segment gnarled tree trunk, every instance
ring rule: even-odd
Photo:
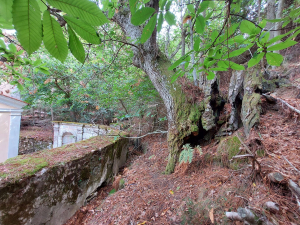
[[[178,82],[171,82],[171,78],[174,74],[174,71],[169,71],[168,68],[171,64],[167,57],[159,50],[156,40],[156,28],[151,37],[144,43],[132,48],[134,54],[133,63],[136,67],[140,68],[148,75],[161,97],[167,110],[168,126],[168,135],[169,157],[168,163],[166,169],[166,173],[172,173],[175,167],[178,156],[179,153],[183,144],[184,138],[194,132],[198,132],[198,126],[197,124],[201,116],[201,107],[195,103],[188,101]],[[112,19],[119,25],[126,36],[130,38],[131,43],[135,44],[142,34],[142,30],[140,27],[132,25],[130,21],[131,14],[129,8],[125,7],[120,8],[117,14]],[[158,0],[153,0],[146,5],[149,7],[153,7],[158,13]]]
[[[261,69],[259,65],[258,66],[241,71],[234,71],[230,81],[229,91],[228,98],[231,105],[231,111],[229,123],[230,127],[230,130],[237,130],[242,124],[244,127],[245,136],[249,136],[251,128],[259,122],[261,109],[260,104],[260,95],[259,93],[262,89],[261,85],[262,83],[262,78]]]

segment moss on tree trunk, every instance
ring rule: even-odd
[[[247,137],[248,137],[253,126],[254,126],[258,123],[259,123],[261,108],[260,103],[261,103],[260,98],[260,94],[255,92],[258,92],[263,88],[261,87],[262,83],[262,76],[259,65],[256,67],[252,68],[247,70],[247,71],[244,82],[244,95],[243,99],[242,104],[241,116],[244,128],[244,131]]]
[[[169,174],[173,172],[180,152],[184,141],[184,138],[192,134],[192,132],[198,132],[198,124],[202,114],[204,110],[204,104],[194,103],[189,101],[186,95],[183,91],[181,86],[178,81],[173,82],[171,81],[174,74],[174,71],[167,70],[171,65],[170,61],[162,54],[157,60],[158,64],[157,68],[159,73],[163,78],[169,93],[168,92],[169,98],[164,98],[167,96],[160,96],[167,101],[172,102],[172,110],[167,108],[169,114],[168,117],[168,142],[169,156],[168,163],[166,167],[165,173]],[[169,103],[164,104],[168,105]]]

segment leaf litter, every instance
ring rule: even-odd
[[[147,144],[147,152],[143,154],[137,154],[133,151],[128,161],[116,179],[125,179],[124,187],[113,194],[108,194],[113,188],[112,184],[98,189],[98,196],[85,206],[80,209],[66,224],[154,224],[240,224],[242,223],[229,221],[225,216],[225,211],[237,211],[237,207],[247,207],[258,215],[265,215],[269,220],[278,224],[299,224],[300,216],[297,206],[296,200],[286,186],[270,182],[266,175],[271,172],[280,172],[288,179],[292,179],[298,183],[300,175],[288,162],[300,171],[300,123],[298,117],[288,109],[278,104],[274,106],[262,100],[262,104],[265,112],[261,117],[260,123],[257,128],[252,130],[249,138],[245,143],[252,151],[256,151],[260,148],[264,150],[258,160],[261,165],[261,173],[253,180],[249,178],[251,173],[251,164],[245,163],[241,169],[235,170],[230,169],[214,162],[217,146],[214,140],[210,145],[202,146],[203,155],[195,151],[193,160],[191,164],[185,163],[176,166],[174,174],[166,175],[164,173],[168,158],[168,149],[166,135],[154,135],[143,138],[142,142]],[[263,208],[263,204],[268,201],[275,201],[280,207],[280,211],[275,214]],[[294,99],[286,100],[297,108],[299,101]]]

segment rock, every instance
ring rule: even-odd
[[[252,211],[246,208],[238,208],[237,212],[242,219],[242,220],[246,221],[251,224],[255,224],[256,220],[255,222],[255,216],[252,212]]]
[[[281,183],[284,179],[283,175],[281,173],[277,172],[272,172],[274,173],[269,173],[268,175],[268,179],[273,182],[276,183]]]
[[[271,212],[275,212],[275,213],[279,211],[279,205],[277,203],[270,201],[266,202],[263,204],[263,207],[270,211]]]
[[[299,199],[300,197],[300,188],[294,181],[290,180],[288,181],[288,185],[290,189],[294,194],[298,196]]]
[[[226,217],[232,220],[237,221],[243,221],[243,220],[237,212],[226,212]]]
[[[216,156],[214,160],[216,162],[220,162],[221,160],[221,164],[224,166],[229,167],[232,169],[238,169],[240,163],[245,161],[245,159],[238,159],[231,162],[229,161],[231,160],[233,156],[237,155],[240,150],[238,149],[241,147],[241,143],[238,138],[239,137],[233,136],[229,136],[231,137],[223,138],[220,142],[218,146]]]

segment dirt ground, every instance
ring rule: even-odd
[[[240,170],[233,170],[214,162],[213,157],[216,153],[217,141],[213,140],[209,145],[202,147],[203,155],[195,151],[193,160],[191,164],[182,164],[176,167],[175,173],[168,175],[163,174],[167,162],[168,156],[166,137],[158,135],[144,138],[143,143],[147,150],[145,154],[136,154],[132,152],[129,160],[115,180],[114,184],[98,189],[98,195],[89,204],[82,207],[65,225],[82,224],[196,224],[243,224],[239,222],[231,222],[225,216],[225,211],[236,211],[238,207],[247,207],[260,216],[264,216],[275,224],[300,224],[300,216],[295,199],[285,184],[274,184],[268,180],[267,174],[271,172],[280,172],[287,178],[299,183],[300,179],[300,159],[300,122],[297,114],[281,104],[269,104],[262,98],[263,113],[259,126],[251,132],[250,139],[244,143],[253,151],[263,147],[265,153],[257,158],[261,168],[254,180],[251,178],[252,166],[249,160]],[[281,207],[279,212],[273,213],[263,208],[263,204],[267,201],[274,201]],[[117,186],[121,178],[125,181],[124,187],[113,194],[108,193]],[[284,99],[295,107],[300,108],[300,99]]]
[[[20,132],[20,137],[23,138],[33,138],[38,141],[47,141],[52,142],[53,140],[53,128],[51,124],[46,126],[41,127],[35,126],[27,126],[21,127]]]
[[[142,139],[144,153],[139,152],[131,149],[129,158],[125,166],[114,179],[114,182],[99,188],[96,196],[89,201],[87,205],[82,207],[65,225],[78,225],[85,224],[94,225],[133,224],[137,225],[148,224],[204,224],[233,224],[238,225],[243,223],[238,221],[233,222],[226,218],[225,212],[236,211],[240,207],[246,207],[252,210],[258,217],[263,218],[276,225],[291,225],[300,224],[299,203],[286,184],[289,179],[295,181],[300,187],[300,122],[299,115],[280,102],[274,104],[268,103],[262,96],[262,113],[259,125],[251,131],[250,137],[244,143],[251,152],[257,154],[257,162],[253,168],[251,159],[244,161],[239,169],[233,169],[215,160],[220,139],[213,140],[207,145],[202,147],[202,154],[195,149],[192,164],[184,163],[177,165],[174,173],[166,176],[164,172],[168,159],[168,150],[166,136],[156,134]],[[300,99],[296,97],[300,94],[300,67],[296,61],[280,68],[277,72],[283,74],[292,82],[294,86],[283,86],[272,94],[282,99],[299,110],[300,106]],[[271,182],[267,175],[272,172],[279,172],[286,178],[279,184]],[[28,130],[21,131],[21,135],[43,135],[37,138],[43,139],[49,137],[51,133]],[[263,206],[268,200],[279,204],[279,212],[273,212]],[[226,95],[225,87],[228,87],[229,77],[223,86],[222,93]],[[234,135],[243,133],[243,128],[240,128]],[[231,111],[226,107],[223,113],[227,114]],[[246,154],[245,148],[242,148],[240,154]],[[121,180],[125,183],[119,188]],[[252,176],[255,170],[257,176]]]

